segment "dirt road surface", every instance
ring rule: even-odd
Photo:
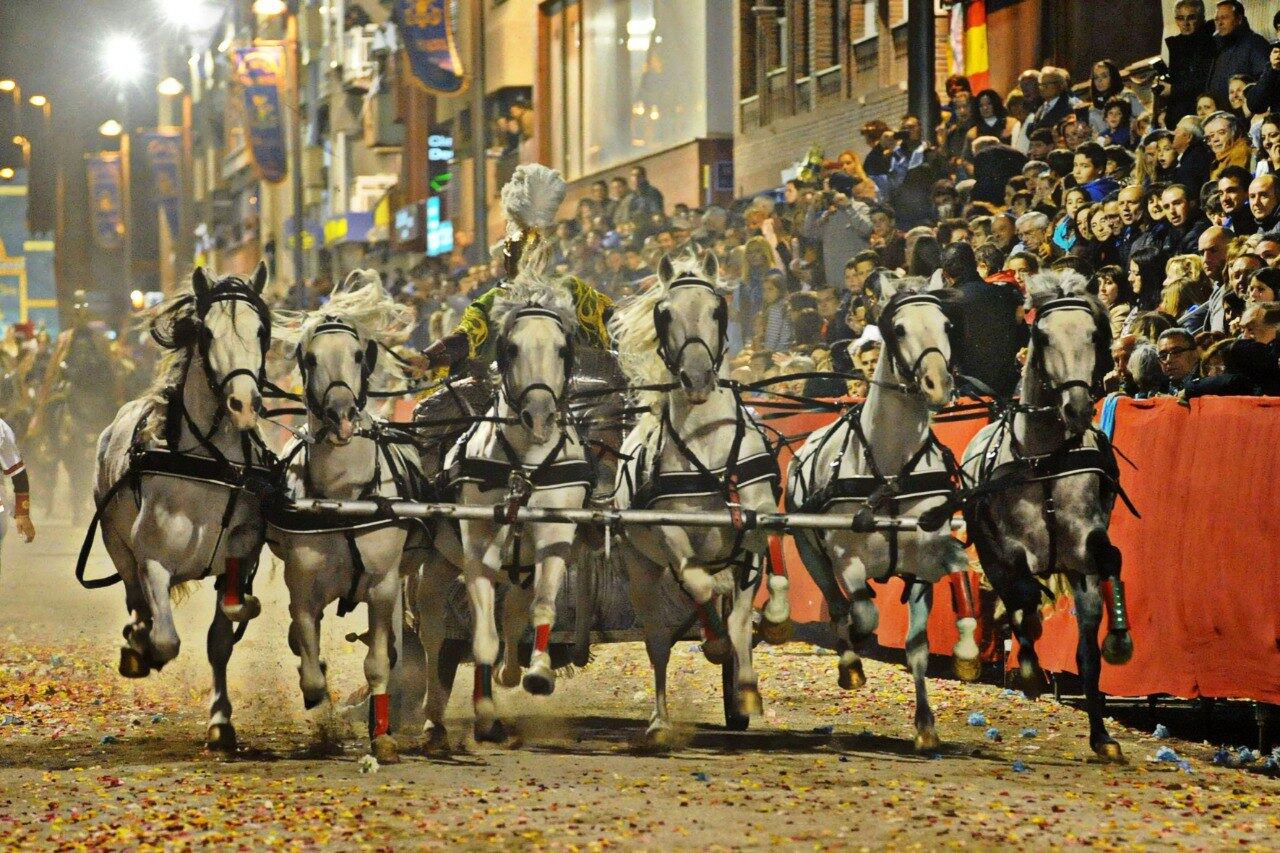
[[[265,610],[231,660],[231,676],[241,751],[230,759],[203,751],[207,681],[203,639],[214,596],[209,586],[178,607],[184,647],[178,660],[145,681],[127,682],[114,671],[124,614],[122,590],[81,591],[71,576],[81,531],[42,521],[36,545],[24,545],[11,530],[0,570],[0,842],[6,847],[110,848],[220,846],[360,847],[677,848],[1125,847],[1264,848],[1280,844],[1280,782],[1252,766],[1239,769],[1212,764],[1214,748],[1114,726],[1130,764],[1117,768],[1092,761],[1083,714],[1046,698],[1033,702],[1000,687],[934,680],[930,685],[944,746],[937,755],[918,756],[911,751],[911,680],[899,666],[869,662],[867,687],[853,694],[838,690],[833,656],[805,644],[759,649],[758,667],[766,711],[744,734],[722,731],[718,672],[688,643],[673,658],[669,696],[681,733],[678,746],[658,755],[641,747],[652,692],[647,662],[639,643],[599,648],[594,662],[545,699],[499,690],[499,702],[518,734],[510,744],[476,746],[469,738],[469,666],[461,669],[448,726],[456,747],[448,757],[425,757],[416,731],[400,738],[406,761],[368,772],[362,726],[332,713],[303,711],[293,658],[286,646],[283,583],[265,567],[258,586]],[[324,620],[331,689],[340,697],[359,687],[362,650],[341,636],[364,627],[363,609],[343,620]]]

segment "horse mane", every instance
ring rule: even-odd
[[[321,308],[311,312],[275,311],[275,335],[288,349],[307,341],[317,326],[331,318],[350,324],[364,340],[373,339],[388,345],[403,343],[413,326],[413,312],[408,306],[398,303],[384,288],[379,274],[373,269],[354,270]]]
[[[508,325],[523,307],[537,307],[549,310],[557,314],[566,333],[571,335],[577,325],[576,310],[569,289],[547,271],[551,254],[551,243],[544,241],[523,254],[517,275],[502,287],[495,297],[490,314],[493,325],[505,332]]]
[[[616,307],[609,322],[609,330],[617,347],[620,366],[632,385],[653,385],[670,383],[674,380],[659,352],[657,333],[653,316],[655,307],[669,295],[670,287],[656,276],[654,282],[649,288],[630,297]],[[674,272],[670,280],[675,281],[682,277],[704,278],[701,264],[695,253],[687,252],[671,259]],[[666,397],[662,391],[639,392],[639,399],[644,406],[656,407]],[[719,282],[712,282],[720,293],[725,290]]]
[[[162,438],[166,434],[168,401],[172,392],[183,384],[188,365],[187,353],[198,343],[198,324],[194,294],[190,287],[175,293],[154,306],[140,313],[134,328],[152,336],[161,351],[156,361],[152,382],[142,396],[153,414],[145,420],[140,436],[148,441]]]

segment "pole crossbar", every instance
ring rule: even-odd
[[[334,515],[356,519],[377,516],[401,519],[424,519],[445,518],[499,523],[554,523],[604,526],[629,525],[696,527],[735,527],[734,515],[728,511],[675,511],[661,510],[519,507],[511,520],[506,505],[469,505],[407,501],[388,502],[359,500],[298,499],[289,504],[292,510],[308,513]],[[914,516],[846,515],[807,513],[757,512],[743,509],[739,517],[744,529],[784,533],[800,530],[849,530],[866,533],[891,530],[910,531],[919,529],[919,519]],[[963,520],[951,519],[951,530],[963,528]]]

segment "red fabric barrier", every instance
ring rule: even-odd
[[[1208,696],[1280,703],[1280,452],[1280,398],[1209,397],[1196,399],[1188,409],[1171,399],[1118,401],[1114,443],[1134,465],[1121,460],[1121,481],[1143,517],[1137,519],[1118,501],[1112,520],[1110,535],[1123,554],[1123,566],[1135,652],[1131,662],[1117,668],[1104,663],[1101,686],[1108,694],[1135,696],[1163,693],[1185,698]],[[1070,600],[1063,598],[1047,613],[1037,650],[1045,670],[1074,673],[1077,630]],[[781,547],[793,591],[793,616],[798,622],[826,619],[820,594],[809,579],[789,538]],[[906,608],[898,602],[902,584],[895,580],[877,588],[876,604],[882,614],[878,638],[882,645],[901,648],[906,626]],[[928,635],[934,653],[947,654],[956,639],[949,589],[938,585]],[[938,437],[959,455],[983,420],[939,424]],[[787,434],[810,431],[828,422],[832,416],[805,414],[770,422]]]

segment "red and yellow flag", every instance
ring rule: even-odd
[[[964,74],[968,77],[973,93],[990,87],[990,73],[987,34],[987,17],[986,0],[969,0],[965,3],[964,14]]]

